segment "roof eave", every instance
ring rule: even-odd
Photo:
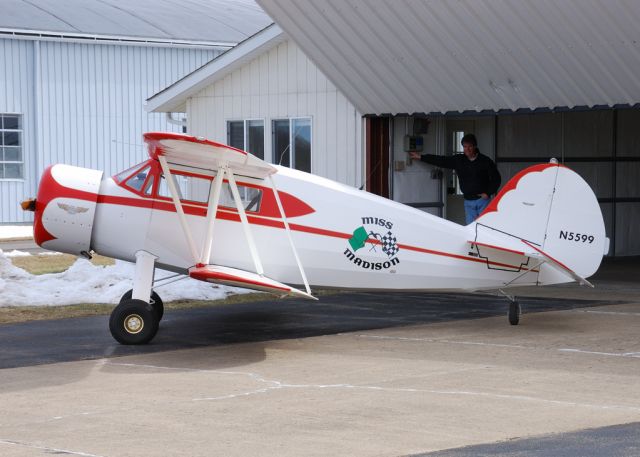
[[[283,31],[276,24],[272,24],[251,37],[243,41],[233,48],[225,52],[203,66],[149,98],[145,104],[145,111],[150,112],[184,112],[186,108],[186,100],[208,86],[214,83],[275,46],[286,39]]]

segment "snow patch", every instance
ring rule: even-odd
[[[33,238],[33,225],[17,225],[13,226],[9,225],[0,225],[0,239],[26,238]]]
[[[135,267],[132,263],[116,260],[114,265],[106,266],[95,266],[85,259],[80,258],[66,271],[59,273],[39,275],[33,275],[24,270],[13,265],[9,257],[0,249],[0,307],[13,306],[42,306],[65,305],[84,303],[106,303],[117,304],[124,293],[132,288],[132,281]],[[213,300],[224,298],[232,294],[252,292],[248,290],[208,283],[187,278],[166,285],[154,288],[165,302],[182,299]],[[164,270],[156,269],[155,279],[159,279],[175,274]]]

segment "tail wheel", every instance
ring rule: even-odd
[[[509,307],[508,315],[509,323],[512,325],[518,325],[519,323],[521,313],[521,309],[520,304],[516,301],[511,301]]]
[[[150,304],[143,301],[130,299],[122,302],[114,309],[110,317],[109,326],[112,335],[120,344],[131,345],[146,344],[152,340],[158,331],[159,323],[156,312]]]
[[[150,304],[153,308],[158,318],[158,321],[162,320],[163,315],[164,313],[164,309],[163,302],[158,294],[154,291],[151,291]],[[132,296],[132,289],[128,290],[121,298],[119,303],[122,303],[127,300],[131,300]]]

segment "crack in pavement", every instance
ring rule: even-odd
[[[515,395],[486,392],[458,390],[446,390],[386,387],[371,385],[357,385],[345,383],[331,384],[292,384],[276,380],[267,379],[257,373],[247,372],[181,368],[125,363],[114,363],[108,362],[107,365],[113,365],[143,368],[187,371],[227,375],[237,375],[246,376],[260,383],[271,384],[266,387],[238,393],[212,397],[202,397],[191,399],[195,401],[216,401],[262,394],[277,390],[290,389],[334,389],[357,390],[404,393],[421,393],[450,396],[466,396],[490,398],[516,401],[535,402],[552,405],[578,407],[605,410],[616,410],[640,412],[640,407],[624,405],[615,405],[584,403],[562,400],[556,400],[524,395]]]

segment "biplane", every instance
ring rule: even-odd
[[[51,166],[43,173],[36,198],[22,202],[23,209],[35,211],[34,236],[36,243],[46,249],[90,257],[95,253],[136,263],[132,289],[124,295],[110,316],[109,327],[114,339],[123,344],[144,344],[155,338],[163,312],[162,300],[154,289],[154,272],[157,267],[199,280],[269,292],[278,295],[314,299],[312,287],[376,291],[499,291],[510,300],[508,316],[511,324],[519,323],[520,307],[510,290],[522,286],[555,284],[574,281],[591,286],[587,278],[596,271],[609,245],[598,200],[586,182],[572,170],[555,162],[531,166],[512,177],[477,220],[466,227],[372,194],[314,175],[265,162],[247,152],[201,138],[181,134],[152,132],[144,135],[149,159],[112,177],[102,177],[104,172],[60,164]]]

